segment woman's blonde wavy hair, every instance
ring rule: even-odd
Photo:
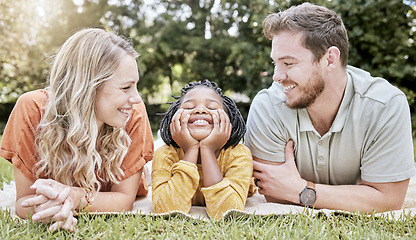
[[[59,49],[54,59],[49,76],[48,100],[38,128],[37,144],[39,156],[39,161],[36,165],[36,176],[50,178],[66,185],[85,187],[97,190],[101,188],[102,183],[118,183],[124,174],[121,168],[122,161],[126,155],[131,141],[124,129],[118,128],[105,124],[99,129],[97,123],[95,109],[95,99],[97,90],[110,78],[116,70],[122,57],[129,53],[135,58],[139,57],[137,53],[127,40],[103,29],[89,28],[79,31],[70,37]]]

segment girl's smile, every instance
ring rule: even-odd
[[[211,125],[212,123],[212,118],[207,116],[194,116],[189,119],[188,124],[205,125]]]
[[[197,140],[201,140],[207,137],[211,132],[214,126],[213,123],[213,115],[218,115],[217,109],[222,108],[223,110],[222,98],[213,90],[209,88],[205,87],[198,87],[191,90],[185,95],[183,99],[183,103],[181,107],[184,110],[181,116],[181,122],[187,114],[191,115],[188,121],[188,129],[191,136]]]

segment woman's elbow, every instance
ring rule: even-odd
[[[29,219],[31,214],[30,215],[30,211],[22,209],[20,210],[19,211],[16,207],[16,212],[17,216],[19,216],[21,218],[25,219]]]
[[[125,209],[123,210],[128,211],[132,211],[133,209],[133,203],[126,205]]]
[[[120,204],[117,204],[119,209],[119,211],[132,211],[134,206],[134,203],[136,199],[136,196],[126,196],[126,198],[122,201],[120,201]]]

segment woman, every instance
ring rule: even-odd
[[[131,210],[137,194],[147,194],[146,183],[142,177],[142,169],[145,163],[151,160],[153,155],[153,139],[145,108],[137,91],[138,73],[136,59],[138,55],[128,42],[115,34],[99,29],[84,29],[74,34],[61,46],[52,65],[49,80],[49,85],[46,89],[33,91],[22,95],[18,100],[8,120],[1,143],[0,155],[13,163],[16,186],[16,211],[19,216],[24,217],[31,215],[34,221],[41,221],[46,224],[53,222],[49,229],[53,231],[60,227],[72,231],[77,222],[72,212],[89,211],[97,211],[101,212]]]

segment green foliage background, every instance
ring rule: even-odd
[[[157,0],[153,1],[123,0],[104,1],[100,0],[12,0],[0,0],[0,104],[0,133],[15,101],[22,93],[45,86],[50,60],[55,50],[78,28],[99,26],[108,28],[129,38],[141,56],[138,61],[139,71],[141,77],[138,88],[149,108],[153,105],[172,101],[171,94],[178,95],[180,87],[191,81],[205,79],[216,81],[227,94],[240,93],[252,99],[260,89],[268,87],[272,81],[272,65],[270,61],[270,42],[262,35],[262,21],[268,14],[304,2],[297,0],[233,0],[225,1],[203,0]],[[381,76],[400,88],[407,94],[415,125],[416,99],[416,58],[415,35],[416,25],[414,0],[397,1],[383,0],[311,0],[311,2],[329,7],[338,13],[343,19],[349,34],[350,46],[349,64],[365,69],[375,76]],[[148,115],[157,127],[158,117]],[[162,104],[156,106],[163,111],[167,107]]]

